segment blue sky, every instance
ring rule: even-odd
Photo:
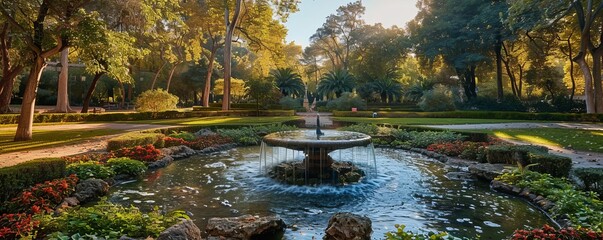
[[[354,1],[352,0],[301,0],[299,7],[299,11],[290,15],[288,20],[285,24],[288,30],[287,42],[293,41],[297,44],[301,45],[305,47],[309,45],[309,37],[314,34],[317,28],[321,27],[328,15],[335,14],[338,7]],[[366,9],[363,18],[367,24],[382,23],[386,28],[395,25],[400,27],[404,27],[408,21],[415,17],[417,11],[416,4],[416,0],[363,0],[362,3]]]

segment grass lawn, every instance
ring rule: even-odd
[[[238,117],[218,116],[213,117],[190,118],[178,119],[167,119],[151,120],[129,121],[120,121],[116,123],[146,124],[174,125],[197,126],[205,126],[228,125],[257,125],[273,123],[279,123],[292,120],[300,119],[300,117],[294,116],[265,117]]]
[[[96,129],[83,131],[81,130],[37,130],[34,126],[33,133],[33,140],[27,141],[14,142],[13,140],[15,132],[14,130],[0,130],[0,154],[4,153],[29,150],[59,146],[80,141],[94,137],[121,133],[125,131],[121,130],[109,129]]]
[[[371,118],[349,117],[333,117],[333,120],[340,121],[354,122],[363,123],[369,123],[382,124],[382,123],[398,125],[438,125],[461,124],[475,124],[498,123],[525,122],[531,122],[527,120],[516,120],[494,119],[480,119],[458,118]]]
[[[603,131],[598,131],[578,130],[576,129],[541,128],[537,129],[509,129],[487,130],[479,130],[479,132],[486,132],[503,139],[517,140],[527,142],[552,146],[565,147],[571,146],[575,150],[603,153]]]

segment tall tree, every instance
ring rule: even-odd
[[[332,65],[332,69],[336,69],[341,68],[345,70],[349,70],[350,61],[350,57],[356,46],[353,38],[354,36],[354,32],[361,27],[365,22],[360,18],[364,14],[365,8],[360,1],[356,1],[343,6],[339,7],[336,14],[329,15],[322,27],[316,30],[316,33],[311,36],[310,40],[315,47],[321,50],[324,55],[328,56]]]
[[[7,113],[11,112],[10,105],[13,91],[13,87],[17,76],[21,73],[24,67],[24,58],[17,52],[21,51],[22,44],[10,33],[12,26],[7,20],[3,20],[0,32],[0,54],[2,65],[2,77],[0,80],[0,113]],[[13,47],[16,43],[20,47]]]
[[[68,31],[77,30],[77,26],[86,20],[94,20],[88,17],[87,13],[79,10],[89,2],[85,0],[68,1],[58,0],[54,1],[44,0],[39,2],[9,1],[2,1],[0,4],[0,10],[2,14],[26,42],[30,61],[30,70],[26,85],[21,109],[21,113],[14,140],[16,141],[29,140],[32,138],[32,130],[35,101],[39,81],[42,71],[47,65],[46,61],[48,57],[55,55],[64,47],[63,40]]]
[[[224,21],[226,29],[225,35],[224,56],[224,61],[223,65],[224,71],[224,90],[222,102],[222,110],[230,110],[230,83],[232,66],[231,62],[232,56],[232,47],[233,37],[243,17],[244,6],[249,7],[257,7],[266,9],[270,6],[274,6],[276,9],[276,14],[281,16],[281,21],[285,21],[289,12],[297,11],[297,0],[285,0],[257,1],[249,0],[251,1],[235,0],[224,0]],[[244,34],[249,37],[253,35],[247,34],[243,31]],[[269,35],[269,33],[264,33],[265,35]]]
[[[476,69],[480,63],[482,63],[488,59],[488,53],[487,49],[493,49],[492,44],[479,37],[484,33],[481,28],[472,27],[479,21],[479,14],[478,9],[483,8],[483,4],[490,4],[490,1],[472,0],[467,1],[463,0],[435,1],[437,0],[423,0],[418,2],[418,4],[420,10],[414,20],[410,22],[408,26],[411,33],[411,38],[418,55],[427,61],[433,61],[440,56],[448,66],[454,68],[462,85],[467,98],[472,99],[477,96],[476,87]],[[500,44],[497,39],[496,43]]]
[[[549,28],[556,24],[567,22],[571,23],[578,27],[579,35],[579,45],[577,53],[573,59],[578,65],[582,72],[585,87],[584,91],[586,100],[587,113],[603,113],[603,85],[601,73],[603,57],[603,28],[600,23],[603,19],[601,12],[603,9],[603,2],[592,0],[567,0],[550,2],[546,2],[534,0],[515,0],[511,2],[510,16],[510,24],[517,29],[521,29],[525,31],[533,31],[545,28]],[[588,62],[588,57],[589,53],[592,59],[592,68]]]

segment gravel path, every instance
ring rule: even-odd
[[[81,142],[60,146],[19,152],[0,154],[0,168],[14,165],[31,160],[39,158],[52,157],[59,157],[72,155],[86,152],[105,151],[107,144],[107,140],[122,134],[117,134],[113,135],[109,135],[96,137],[85,140]],[[172,126],[145,124],[129,124],[107,123],[95,123],[91,124],[71,124],[59,125],[37,126],[34,129],[57,130],[81,130],[83,131],[97,129],[113,129],[131,131],[135,131],[151,129],[167,128]],[[16,129],[16,127],[2,127],[1,129]]]

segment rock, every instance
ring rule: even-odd
[[[170,156],[175,159],[185,158],[196,154],[197,152],[189,147],[184,145],[180,145],[182,146],[176,146],[165,148],[160,149],[161,154],[165,156]]]
[[[209,234],[208,239],[237,239],[241,240],[256,239],[280,239],[280,238],[284,232],[286,226],[283,220],[274,216],[261,217],[248,215],[229,218],[210,218],[206,227],[206,232]]]
[[[82,181],[76,185],[76,191],[74,195],[81,204],[85,203],[99,199],[99,197],[104,196],[108,193],[109,189],[109,184],[101,179],[90,178],[92,179],[87,179]]]
[[[529,188],[524,188],[519,194],[519,196],[526,198],[530,199],[529,198],[529,195],[531,191],[530,190]]]
[[[180,223],[170,227],[164,231],[158,236],[156,240],[202,240],[200,229],[190,220],[184,220]]]
[[[481,179],[484,179],[490,181],[501,174],[503,167],[501,164],[473,164],[475,165],[470,165],[468,168],[470,173]]]
[[[199,137],[206,136],[211,136],[216,135],[218,134],[209,129],[205,128],[203,129],[202,129],[194,133],[194,135]]]
[[[163,168],[169,165],[173,162],[174,158],[168,155],[166,155],[161,159],[151,163],[148,166],[149,169],[152,170],[160,168]]]
[[[369,218],[351,213],[343,212],[345,213],[337,213],[330,218],[328,225],[325,232],[324,240],[370,240],[372,231],[372,223]]]

